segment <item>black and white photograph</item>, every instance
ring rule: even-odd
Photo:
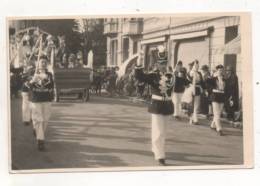
[[[253,164],[252,108],[251,77],[248,73],[251,68],[250,44],[251,38],[249,13],[211,13],[195,14],[116,15],[102,16],[33,17],[7,17],[7,29],[9,96],[9,164],[11,173],[28,172],[40,172],[134,170],[208,169],[233,168],[250,168]]]

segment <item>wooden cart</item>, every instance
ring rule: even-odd
[[[89,90],[91,85],[91,75],[92,69],[88,68],[84,68],[66,69],[54,68],[53,71],[54,80],[55,84],[55,101],[59,103],[60,98],[60,94],[64,91],[68,92],[69,91],[73,92],[74,91],[75,91],[82,95],[81,97],[84,102],[86,102],[89,100],[90,96]]]

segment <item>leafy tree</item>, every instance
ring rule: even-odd
[[[75,22],[74,31],[78,33],[79,33],[81,39],[81,43],[83,54],[83,58],[85,63],[87,63],[87,56],[89,51],[92,50],[94,54],[94,67],[98,67],[102,65],[105,65],[106,55],[106,39],[104,35],[103,34],[104,24],[104,20],[102,19],[76,19]]]

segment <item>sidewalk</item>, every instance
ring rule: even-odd
[[[229,126],[235,128],[242,129],[243,127],[243,123],[241,122],[230,122],[227,118],[223,117],[221,119],[222,124],[226,125],[224,126]],[[129,101],[130,101],[138,105],[147,105],[148,103],[147,101],[141,98],[133,97],[128,97]],[[207,119],[207,117],[206,116],[202,114],[198,114],[198,118],[201,119]],[[188,119],[188,116],[184,114],[180,117]],[[212,117],[211,118],[212,120]]]

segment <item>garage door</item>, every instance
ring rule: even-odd
[[[205,64],[209,65],[209,41],[204,38],[197,38],[199,39],[194,39],[185,41],[181,41],[179,46],[178,51],[177,59],[182,61],[184,66],[185,67],[187,68],[189,63],[195,60],[196,59],[200,62],[200,66],[204,65]]]

